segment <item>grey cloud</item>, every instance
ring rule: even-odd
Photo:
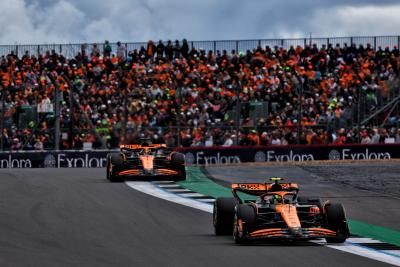
[[[394,0],[358,0],[352,1],[338,0],[334,1],[298,0],[251,0],[247,1],[233,0],[168,0],[84,0],[1,0],[0,5],[0,43],[45,43],[87,41],[87,42],[108,40],[115,41],[145,41],[149,39],[178,39],[187,38],[192,40],[213,39],[245,39],[306,36],[311,32],[315,36],[345,34],[361,35],[366,34],[395,34],[399,25],[397,19],[393,19],[393,10],[398,10],[400,3]]]

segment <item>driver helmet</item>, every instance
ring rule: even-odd
[[[282,203],[283,201],[283,200],[282,196],[281,196],[277,194],[276,193],[273,197],[274,201],[278,203]]]

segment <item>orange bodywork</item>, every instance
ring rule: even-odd
[[[127,170],[119,172],[118,174],[121,175],[139,175],[139,170],[133,169],[129,170]]]
[[[131,149],[151,148],[155,148],[166,147],[166,144],[152,144],[147,146],[137,145],[120,145],[120,149],[124,148]]]
[[[252,237],[281,237],[288,234],[288,230],[287,229],[277,228],[271,228],[269,229],[264,229],[255,231],[250,233],[249,236]],[[307,235],[311,237],[330,236],[334,237],[337,234],[333,231],[328,229],[320,228],[306,228],[302,229],[307,233]]]
[[[144,156],[140,156],[139,158],[141,161],[142,165],[145,170],[152,170],[154,166],[154,156],[150,155],[142,155]]]
[[[300,228],[301,226],[300,221],[297,214],[297,209],[295,205],[287,204],[284,204],[276,206],[276,211],[280,213],[285,222],[289,228]]]
[[[254,184],[250,183],[245,183],[241,184],[235,183],[231,185],[232,190],[240,190],[259,191],[267,191],[271,190],[272,185],[271,184],[255,183]],[[294,188],[298,188],[298,185],[295,183],[281,183],[280,186],[284,189]]]
[[[166,169],[156,169],[157,174],[160,175],[174,175],[178,174],[178,172],[174,170]]]

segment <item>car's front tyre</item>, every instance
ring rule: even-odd
[[[116,170],[121,169],[123,166],[123,159],[121,154],[119,153],[113,153],[109,155],[109,156],[107,164],[107,179],[111,181],[112,182],[122,182],[123,180],[124,179],[116,174]]]
[[[329,243],[341,243],[345,242],[350,235],[350,233],[344,208],[342,204],[330,203],[325,206],[325,217],[328,230],[329,229],[336,232],[338,236],[336,237],[327,237],[326,240]]]
[[[237,204],[237,200],[233,198],[229,197],[220,197],[215,200],[213,210],[213,221],[214,231],[216,235],[232,235],[233,226],[235,211],[235,205]]]

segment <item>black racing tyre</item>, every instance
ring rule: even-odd
[[[173,178],[174,181],[182,181],[186,180],[186,170],[184,165],[181,166],[177,168],[176,167],[176,171],[178,171],[178,175],[175,175]]]
[[[107,180],[110,180],[110,161],[109,156],[107,156],[106,171],[106,176]]]
[[[184,165],[185,163],[185,158],[184,154],[177,152],[173,152],[171,156],[171,162],[175,165]]]
[[[177,152],[173,152],[171,155],[171,162],[172,168],[178,172],[178,175],[174,176],[173,179],[175,181],[182,181],[186,179],[185,159],[185,158],[184,154]]]
[[[236,211],[234,219],[233,233],[233,237],[236,244],[242,244],[246,243],[249,239],[246,239],[247,234],[251,232],[254,227],[256,220],[256,212],[253,207],[247,204],[238,204],[236,207]],[[242,222],[242,229],[240,229],[239,224],[239,220],[243,221]]]
[[[234,217],[235,213],[235,207],[237,203],[236,199],[229,197],[220,197],[215,200],[213,210],[213,223],[216,236],[217,235],[232,235]]]
[[[112,182],[122,182],[123,180],[123,178],[116,175],[115,173],[115,169],[119,169],[119,168],[123,167],[123,159],[121,154],[119,153],[113,153],[109,155],[109,162],[107,171],[108,173],[107,175],[108,179]],[[111,170],[111,166],[112,164],[113,168]]]
[[[338,233],[338,237],[331,237],[325,239],[329,243],[343,243],[350,235],[350,233],[346,217],[345,210],[342,204],[332,203],[325,205],[325,212],[327,228]]]
[[[111,154],[110,155],[110,160],[111,164],[112,164],[117,167],[122,167],[123,165],[123,159],[121,154],[119,153],[113,153]]]

